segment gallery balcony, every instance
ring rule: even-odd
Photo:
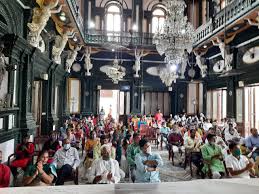
[[[211,18],[208,22],[197,28],[195,35],[194,47],[197,47],[201,45],[205,40],[209,39],[215,35],[222,31],[226,28],[227,29],[233,25],[237,21],[240,19],[244,19],[245,17],[253,12],[258,11],[259,1],[257,0],[234,0],[233,2],[229,4],[223,9],[218,13],[216,15],[213,19]]]
[[[112,32],[104,31],[92,30],[88,30],[85,34],[85,40],[87,44],[98,46],[99,45],[103,45],[108,44],[106,43],[120,45],[126,47],[131,47],[140,46],[146,48],[155,48],[155,45],[153,41],[153,35],[155,34],[148,33],[128,32]]]

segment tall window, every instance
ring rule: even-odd
[[[121,30],[121,11],[119,6],[115,4],[110,4],[112,5],[108,5],[107,9],[106,18],[106,30],[109,32],[120,32]]]
[[[164,10],[160,8],[156,8],[152,13],[152,33],[163,32],[163,27],[165,19],[165,14]]]

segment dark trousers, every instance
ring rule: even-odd
[[[202,169],[204,165],[203,164],[202,157],[201,153],[193,153],[192,156],[191,160],[196,167],[197,167],[199,172],[201,172]]]
[[[64,185],[65,179],[71,176],[72,174],[72,168],[69,164],[65,164],[67,165],[62,166],[62,168],[57,171],[57,176],[58,174],[57,180],[55,185]]]

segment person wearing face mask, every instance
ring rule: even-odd
[[[7,187],[9,187],[11,182],[11,171],[9,167],[3,164],[2,163],[2,152],[0,149],[0,188]]]
[[[202,156],[205,162],[203,169],[203,171],[206,175],[206,173],[211,173],[213,179],[218,179],[222,177],[224,175],[225,171],[224,165],[222,161],[223,156],[222,155],[222,150],[220,146],[216,145],[215,140],[216,142],[216,139],[215,134],[208,134],[207,137],[208,143],[201,147],[201,150]]]
[[[141,183],[155,183],[160,182],[159,169],[160,168],[163,166],[163,162],[161,157],[159,154],[155,154],[151,152],[151,146],[147,139],[141,139],[139,142],[139,147],[140,145],[141,152],[137,154],[135,158],[136,168],[136,182]]]
[[[232,123],[229,123],[228,127],[225,129],[225,140],[226,142],[236,139],[240,139],[240,136],[236,129],[234,128]]]
[[[246,156],[242,155],[240,149],[237,144],[234,141],[229,144],[229,148],[231,153],[230,156],[229,154],[225,161],[226,163],[226,167],[231,177],[236,178],[250,178],[250,171],[253,175],[254,174],[253,169],[252,170],[254,164],[250,161],[248,159]]]
[[[57,175],[56,173],[56,169],[54,165],[48,163],[49,156],[48,151],[44,150],[39,155],[37,161],[37,163],[33,165],[30,165],[26,170],[24,174],[23,180],[23,184],[26,186],[50,186],[52,183],[54,179]]]
[[[57,169],[57,173],[58,177],[57,178],[56,185],[64,185],[64,182],[66,177],[70,177],[76,170],[80,163],[79,154],[76,148],[72,147],[71,147],[69,139],[64,139],[63,142],[63,148],[60,149],[55,153],[54,158],[53,164],[55,165]]]
[[[119,162],[111,158],[111,146],[107,144],[105,144],[101,146],[101,158],[94,161],[92,166],[89,172],[88,177],[89,182],[93,183],[94,184],[115,184],[119,182],[121,178],[120,173]]]

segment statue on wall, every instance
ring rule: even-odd
[[[32,22],[27,24],[28,27],[30,31],[29,34],[29,43],[33,46],[38,48],[39,47],[39,43],[41,40],[41,39],[40,35],[43,30],[47,24],[48,21],[51,16],[51,14],[59,13],[61,10],[63,5],[59,5],[61,6],[56,10],[53,9],[58,5],[59,1],[60,0],[53,0],[47,4],[43,3],[40,3],[40,7],[37,7],[33,9],[33,13]]]
[[[57,63],[57,64],[61,64],[61,55],[68,41],[68,39],[73,38],[75,34],[76,33],[72,30],[73,31],[65,30],[65,32],[63,34],[59,35],[56,36],[55,43],[53,46],[52,51],[52,57],[53,61]]]
[[[135,65],[133,67],[134,71],[135,69],[135,73],[134,77],[138,78],[139,77],[139,73],[141,64],[140,60],[143,55],[144,55],[143,50],[139,50],[135,49]]]
[[[73,64],[76,59],[78,52],[79,51],[81,50],[82,46],[76,46],[74,49],[69,51],[68,56],[66,60],[66,72],[70,73],[71,69],[71,68]]]
[[[186,70],[187,65],[189,62],[189,54],[187,50],[188,49],[184,49],[184,52],[182,57],[181,68],[180,72],[181,74],[180,79],[184,79],[185,78],[184,74]]]
[[[251,26],[257,26],[259,30],[259,12],[258,10],[257,17],[255,19],[256,22],[254,22],[250,19],[249,18],[245,18],[246,22],[247,20],[248,22]]]
[[[0,42],[0,89],[1,91],[1,86],[5,75],[6,73],[6,64],[7,64],[5,59],[5,55],[3,53],[4,47],[4,43],[2,42]]]
[[[81,61],[83,58],[84,57],[85,57],[84,62],[85,62],[84,65],[84,69],[86,70],[86,74],[84,75],[89,76],[91,76],[90,70],[93,68],[93,63],[92,65],[90,57],[91,55],[91,47],[87,47],[85,50],[84,55],[83,54]]]
[[[200,69],[201,75],[203,79],[206,75],[207,71],[207,65],[204,65],[202,59],[202,57],[205,53],[206,55],[207,50],[204,52],[200,52],[194,51],[194,55],[196,56],[196,63]]]
[[[217,38],[217,42],[219,43],[216,43],[213,39],[212,42],[214,46],[218,46],[220,50],[221,54],[222,57],[225,62],[224,68],[225,66],[225,71],[228,71],[232,69],[231,63],[232,63],[233,58],[233,54],[227,54],[226,45],[218,36]],[[233,37],[229,38],[232,39],[233,39]]]

